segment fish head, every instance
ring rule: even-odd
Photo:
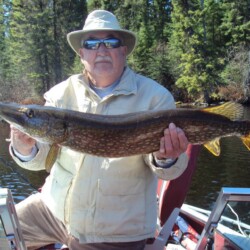
[[[0,103],[0,116],[7,122],[28,135],[39,141],[49,143],[54,143],[56,138],[59,142],[64,135],[65,131],[65,127],[63,123],[57,119],[55,119],[49,108],[43,106],[37,105],[21,105],[14,103]]]

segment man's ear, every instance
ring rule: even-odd
[[[123,46],[123,51],[126,58],[127,52],[127,46]]]

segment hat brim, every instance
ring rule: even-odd
[[[96,29],[94,30],[80,30],[68,33],[67,36],[67,40],[72,49],[79,55],[79,50],[81,47],[81,41],[85,39],[90,32],[107,31],[111,31],[119,33],[122,37],[123,42],[126,47],[127,45],[127,56],[132,53],[136,45],[137,41],[136,35],[132,32],[127,30],[119,29],[120,30],[110,29]]]

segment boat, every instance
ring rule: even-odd
[[[190,145],[187,151],[189,158],[188,166],[184,173],[177,179],[170,181],[159,180],[158,183],[157,195],[159,208],[158,215],[157,229],[154,238],[148,239],[145,250],[213,250],[231,249],[240,250],[250,250],[250,224],[241,222],[241,214],[237,214],[236,209],[237,204],[250,204],[250,188],[228,187],[222,187],[217,199],[211,211],[199,208],[191,205],[185,204],[185,199],[190,186],[191,180],[196,168],[196,164],[201,145]],[[9,190],[0,190],[0,225],[0,250],[9,250],[13,249],[20,250],[26,250],[17,217],[15,211],[14,203]],[[38,249],[43,250],[67,249],[67,247],[59,243]],[[224,215],[226,208],[231,211],[235,218]],[[248,209],[248,219],[250,214]]]
[[[179,208],[175,208],[168,219],[159,229],[157,234],[152,243],[147,244],[145,250],[211,250],[224,250],[228,249],[233,250],[250,250],[250,225],[240,221],[239,216],[234,210],[230,204],[232,201],[236,207],[236,203],[246,202],[250,203],[250,188],[223,187],[220,192],[212,211],[199,208],[188,204],[184,204]],[[226,208],[229,208],[236,219],[222,215]]]
[[[189,158],[188,166],[184,173],[177,179],[170,181],[165,181],[159,180],[157,193],[159,201],[159,214],[158,229],[155,238],[151,239],[144,250],[181,250],[185,249],[190,250],[222,250],[226,249],[245,250],[250,250],[250,224],[241,222],[241,214],[237,214],[236,208],[242,204],[246,207],[248,219],[250,218],[249,206],[250,204],[250,188],[228,187],[222,187],[214,205],[212,211],[203,209],[190,205],[184,203],[192,178],[197,166],[196,162],[200,151],[200,145],[190,145],[187,151]],[[226,209],[230,211],[234,218],[224,215]]]

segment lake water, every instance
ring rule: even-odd
[[[230,137],[221,139],[221,154],[218,158],[211,154],[203,147],[198,159],[198,166],[194,176],[193,177],[191,186],[186,199],[186,203],[207,209],[211,209],[221,188],[230,186],[235,187],[250,187],[250,153],[242,143],[240,139],[235,137]],[[46,171],[41,171],[35,172],[22,169],[17,166],[10,157],[8,151],[8,144],[5,139],[8,138],[9,132],[9,125],[0,122],[0,177],[0,187],[5,187],[11,189],[13,195],[16,202],[18,202],[26,197],[31,193],[41,187],[47,175]],[[245,119],[250,120],[250,108],[245,108]]]
[[[213,156],[208,150],[202,147],[198,160],[198,167],[193,177],[191,186],[186,201],[187,203],[204,208],[211,208],[216,199],[221,187],[250,187],[250,153],[238,137],[221,138],[221,155],[218,157]],[[250,120],[250,107],[244,108],[244,119]]]

